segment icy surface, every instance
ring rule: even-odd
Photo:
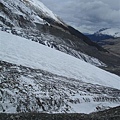
[[[57,17],[53,14],[53,12],[46,7],[43,3],[38,0],[25,0],[29,2],[37,8],[41,10],[43,13],[45,15],[49,17],[51,17],[55,20],[58,21]]]
[[[118,76],[105,71],[98,68],[85,62],[61,52],[55,50],[39,44],[20,37],[0,31],[0,60],[7,61],[11,63],[14,63],[18,65],[22,65],[33,68],[38,69],[46,70],[46,71],[59,75],[65,76],[65,77],[78,79],[88,83],[97,84],[101,85],[115,88],[120,89],[120,77]]]

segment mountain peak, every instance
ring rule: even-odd
[[[23,0],[25,4],[26,3],[30,5],[31,6],[32,6],[35,11],[38,11],[38,14],[41,14],[41,17],[48,17],[54,19],[55,21],[59,21],[56,15],[54,14],[53,13],[53,12],[46,7],[43,3],[38,0]]]
[[[120,37],[120,29],[118,28],[103,28],[98,31],[93,34],[100,35],[108,35],[116,38],[119,37]]]

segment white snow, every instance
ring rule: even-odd
[[[25,19],[29,17],[25,15],[29,15],[29,16],[33,22],[37,23],[44,24],[43,17],[46,17],[51,18],[55,21],[61,24],[65,25],[58,17],[41,2],[38,0],[15,0],[14,2],[11,0],[7,0],[7,2],[3,0],[1,0],[1,4],[2,3],[12,11],[12,13],[18,14],[19,15],[23,15],[21,16],[25,17]],[[11,23],[15,23],[17,21],[11,21]],[[19,5],[19,9],[18,7]],[[6,18],[6,15],[5,16]]]
[[[69,78],[73,78],[81,80],[88,83],[97,84],[101,85],[115,88],[120,89],[120,77],[116,75],[110,73],[98,68],[83,61],[79,59],[73,57],[64,53],[55,50],[34,42],[11,34],[0,31],[0,60],[6,61],[12,63],[19,65],[21,65],[37,69],[40,69],[45,70],[52,73],[68,77]]]
[[[73,111],[74,109],[76,113],[84,113],[88,114],[94,112],[96,112],[96,107],[98,106],[102,108],[102,106],[104,111],[104,105],[106,107],[106,105],[109,106],[114,107],[118,106],[119,105],[115,103],[111,103],[105,102],[104,103],[98,102],[90,102],[92,103],[87,102],[89,103],[75,104],[74,105],[70,104],[70,105],[73,109]],[[108,107],[108,108],[109,108],[110,107]],[[106,108],[105,108],[105,109],[106,109]]]
[[[12,13],[19,15],[22,15],[24,17],[29,19],[30,16],[31,20],[33,20],[33,22],[37,23],[44,24],[43,19],[38,16],[36,12],[34,12],[31,8],[26,6],[26,5],[23,1],[19,0],[15,0],[14,2],[11,0],[7,0],[7,2],[3,0],[1,0],[1,4],[2,3],[12,11]],[[16,23],[17,25],[16,21],[12,20],[11,22],[8,17],[8,15],[7,17],[4,13],[0,13],[0,17],[2,15],[3,18],[8,19],[6,20],[12,23]],[[29,18],[28,16],[26,17],[26,14],[29,14]],[[24,12],[25,13],[22,12],[23,10]],[[18,8],[19,5],[19,10]]]
[[[109,28],[107,29],[106,29],[100,32],[100,34],[110,35],[114,37],[120,37],[120,29],[118,28]]]
[[[38,0],[24,0],[28,2],[36,8],[37,8],[41,11],[42,11],[43,14],[48,17],[52,18],[56,21],[59,21],[60,22],[55,14],[53,14],[53,12],[46,7],[43,3]]]

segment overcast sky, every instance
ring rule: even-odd
[[[94,32],[102,28],[119,27],[120,27],[120,0],[39,0],[42,2],[51,10],[61,18],[62,18],[62,20],[68,23],[68,24],[73,26],[77,28],[82,32],[86,32],[84,33],[90,32]]]

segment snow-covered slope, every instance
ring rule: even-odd
[[[0,99],[1,97],[0,106],[0,112],[7,112],[11,113],[22,112],[29,112],[33,111],[35,112],[62,113],[69,112],[76,113],[74,112],[81,113],[88,113],[99,110],[103,110],[110,107],[118,106],[120,102],[120,77],[100,69],[81,60],[66,54],[47,47],[20,37],[4,32],[0,32],[0,67],[1,71],[0,76]]]
[[[28,3],[32,5],[34,8],[35,9],[37,10],[37,8],[40,12],[41,10],[41,14],[44,16],[42,17],[49,17],[55,20],[56,21],[60,22],[56,15],[54,14],[53,13],[53,12],[46,7],[43,3],[38,0],[23,0],[23,1]]]
[[[0,2],[4,4],[4,5],[12,11],[9,11],[17,15],[21,15],[21,16],[30,18],[32,21],[32,19],[37,21],[38,23],[40,22],[41,24],[41,21],[44,23],[43,21],[45,16],[46,19],[47,17],[50,18],[59,23],[63,23],[57,18],[57,16],[53,14],[53,12],[48,9],[45,5],[38,0],[15,0],[14,2],[11,0],[3,1],[5,0],[0,0]],[[4,15],[4,14],[1,10],[1,14],[0,15]],[[16,22],[14,21],[13,21],[14,23]],[[26,16],[27,15],[29,16]]]
[[[101,35],[107,35],[117,38],[115,37],[120,37],[120,29],[118,28],[104,28],[102,29],[101,29],[97,32],[95,34],[103,36]]]
[[[14,63],[20,65],[20,64],[25,66],[37,69],[41,68],[39,69],[45,70],[54,73],[58,75],[67,76],[65,77],[79,79],[85,82],[97,84],[115,88],[120,89],[120,77],[100,69],[71,56],[65,54],[58,51],[56,51],[50,48],[48,48],[42,45],[39,45],[39,43],[32,42],[20,37],[14,36],[14,35],[3,32],[0,32],[0,40],[1,44],[0,51],[0,59],[9,62]]]

